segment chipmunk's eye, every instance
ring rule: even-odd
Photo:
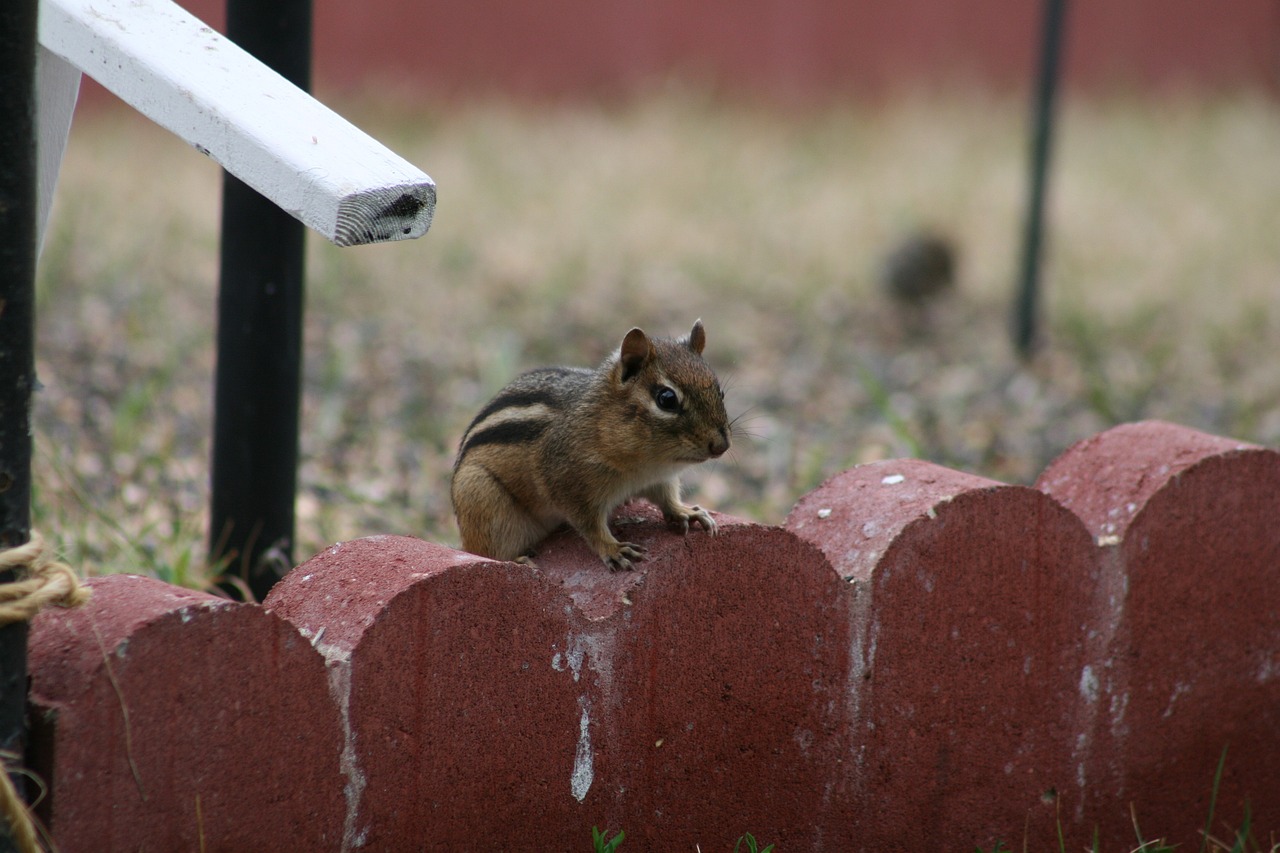
[[[660,409],[669,412],[675,412],[679,410],[680,406],[679,399],[676,393],[670,388],[666,386],[658,386],[654,392],[654,399]]]

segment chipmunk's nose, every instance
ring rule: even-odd
[[[718,434],[708,444],[708,453],[711,458],[717,458],[725,453],[729,448],[730,442],[727,430],[721,427]]]

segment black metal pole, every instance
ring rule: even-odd
[[[8,0],[0,5],[0,119],[0,548],[11,548],[27,543],[30,532],[31,456],[31,396],[35,381],[34,328],[36,241],[36,204],[35,81],[37,0]],[[26,744],[27,652],[27,623],[16,622],[0,628],[0,750],[23,758]],[[17,849],[6,820],[0,818],[0,853]],[[10,775],[20,795],[26,790],[21,775]],[[14,581],[13,572],[0,572],[0,584]]]
[[[209,546],[211,559],[231,558],[226,573],[238,575],[260,601],[291,563],[298,452],[304,276],[304,225],[234,177],[224,175],[219,294]],[[227,0],[227,37],[306,91],[310,87],[311,0]],[[228,583],[224,588],[235,594],[238,588]]]
[[[1059,72],[1066,0],[1045,0],[1038,82],[1033,109],[1033,131],[1030,174],[1030,188],[1024,228],[1018,287],[1014,313],[1014,344],[1019,354],[1025,358],[1031,354],[1037,342],[1039,280],[1047,174],[1049,164],[1054,108]]]

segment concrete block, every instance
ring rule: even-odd
[[[1224,748],[1228,749],[1215,829],[1241,826],[1245,800],[1271,830],[1280,814],[1280,480],[1280,453],[1165,423],[1147,422],[1119,426],[1074,446],[1047,468],[1036,485],[1078,513],[1101,544],[1112,590],[1106,644],[1091,673],[1098,692],[1098,715],[1086,771],[1098,796],[1097,819],[1108,834],[1133,838],[1129,809],[1131,802],[1144,829],[1187,846],[1196,845],[1207,817],[1215,769]]]
[[[557,672],[552,660],[567,653],[568,605],[534,570],[519,564],[492,561],[407,537],[379,536],[334,545],[289,573],[263,603],[312,637],[327,659],[334,696],[346,725],[347,823],[345,849],[495,849],[513,849],[561,836],[574,826],[578,843],[591,834],[570,793],[578,738],[579,694],[566,664]]]
[[[83,609],[46,611],[33,620],[29,648],[34,756],[51,790],[41,810],[63,852],[119,850],[194,850],[335,849],[342,836],[342,787],[338,717],[329,697],[322,658],[288,623],[254,605],[239,604],[139,576],[115,575],[89,580],[94,595]]]
[[[616,535],[648,549],[635,571],[611,573],[572,531],[543,542],[535,566],[492,561],[407,537],[380,536],[334,545],[290,573],[259,608],[128,575],[91,580],[95,597],[83,610],[44,612],[31,626],[33,756],[52,793],[41,809],[63,851],[118,849],[187,850],[586,849],[592,826],[627,830],[626,849],[729,850],[744,831],[785,851],[971,849],[1057,849],[1059,828],[1072,848],[1088,844],[1097,828],[1103,850],[1133,847],[1132,804],[1146,837],[1198,846],[1219,756],[1229,747],[1216,822],[1240,826],[1246,799],[1265,833],[1280,814],[1280,452],[1149,421],[1116,428],[1076,445],[1046,469],[1035,488],[1011,486],[912,459],[875,463],[841,473],[799,500],[782,528],[719,515],[720,536],[673,530],[647,502],[622,507],[612,521]]]
[[[620,537],[648,547],[648,559],[627,575],[609,575],[575,535],[564,534],[548,542],[539,561],[543,572],[574,598],[577,615],[569,647],[583,650],[583,702],[599,725],[591,730],[595,781],[584,803],[593,823],[625,828],[638,849],[729,850],[745,830],[783,850],[850,850],[852,828],[838,791],[846,749],[844,725],[850,642],[842,584],[818,549],[788,532],[719,514],[720,533],[713,538],[696,529],[684,537],[662,522],[655,508],[639,503],[625,508],[615,528]]]
[[[1089,604],[1100,570],[1087,532],[1076,517],[1047,496],[911,459],[862,465],[834,477],[799,501],[784,525],[822,550],[847,584],[853,655],[847,710],[851,765],[846,794],[852,803],[857,850],[935,850],[940,841],[964,850],[1029,839],[1033,850],[1056,843],[1056,810],[1078,808],[1083,799],[1074,732],[1087,710],[1080,686],[1094,628]]]
[[[614,527],[619,536],[646,546],[650,555],[632,572],[610,573],[572,532],[544,542],[535,567],[486,560],[413,539],[378,537],[337,545],[295,570],[274,591],[265,604],[315,638],[346,689],[355,798],[351,840],[377,850],[393,839],[419,839],[439,849],[578,849],[589,843],[591,826],[626,828],[629,845],[641,849],[728,849],[745,830],[795,849],[822,849],[822,832],[835,801],[828,775],[841,758],[836,746],[849,648],[839,582],[816,550],[784,531],[724,518],[717,539],[696,530],[681,538],[647,507],[627,507]]]

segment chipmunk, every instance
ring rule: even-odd
[[[597,368],[551,367],[532,370],[517,377],[482,408],[463,435],[453,469],[451,496],[464,550],[496,559],[528,561],[533,546],[564,521],[576,529],[611,570],[625,570],[644,557],[645,547],[615,539],[607,524],[610,511],[631,498],[643,496],[658,506],[668,521],[681,524],[686,535],[692,522],[715,536],[718,525],[704,508],[681,503],[678,473],[685,467],[722,456],[730,447],[730,430],[718,377],[701,356],[707,339],[700,319],[686,338],[652,338],[636,327],[627,332],[619,348]]]

